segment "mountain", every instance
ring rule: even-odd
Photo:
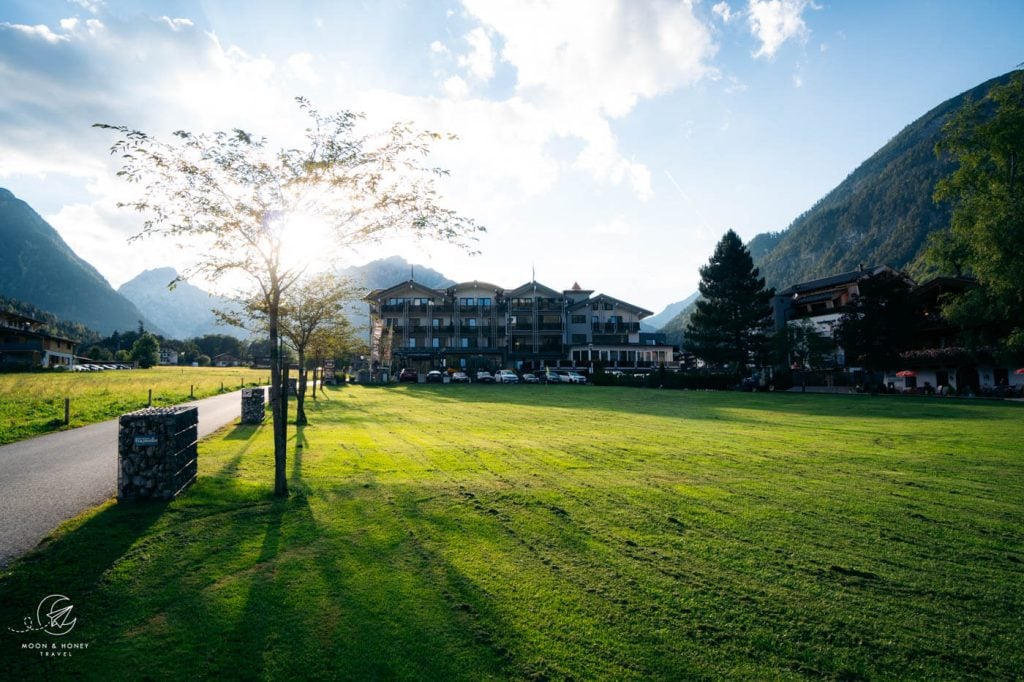
[[[695,292],[683,300],[669,304],[659,313],[645,319],[641,322],[641,328],[645,331],[661,331],[664,326],[681,312],[695,300],[700,293]]]
[[[456,283],[436,270],[423,266],[410,263],[400,256],[392,256],[387,258],[375,260],[363,265],[347,267],[339,273],[350,278],[356,285],[364,288],[367,292],[377,289],[387,288],[413,278],[419,283],[432,288],[445,288]],[[368,313],[368,305],[362,301],[356,301],[349,305],[346,316],[354,327],[365,327],[369,324]]]
[[[375,260],[360,266],[353,266],[343,270],[339,273],[350,278],[359,285],[369,290],[387,288],[399,283],[413,279],[417,282],[431,288],[444,288],[456,283],[439,272],[421,265],[412,264],[399,256],[392,256],[387,258]]]
[[[116,292],[95,268],[76,255],[56,231],[29,206],[6,189],[0,188],[0,243],[5,251],[0,261],[0,294],[38,307],[51,313],[62,320],[78,322],[103,334],[109,334],[116,330],[136,329],[141,319],[149,327],[157,330],[134,304]]]
[[[966,100],[980,101],[993,86],[1005,83],[1011,77],[1009,73],[988,81],[939,105],[909,125],[855,170],[839,185],[781,232],[756,235],[747,246],[770,287],[782,288],[801,281],[858,269],[859,265],[871,266],[885,264],[904,270],[917,278],[929,273],[922,256],[929,233],[948,229],[951,212],[949,204],[936,205],[932,199],[935,183],[955,169],[949,159],[936,157],[934,149],[946,121],[962,107]]]
[[[178,282],[172,290],[167,285],[178,277],[177,271],[170,267],[146,270],[118,288],[118,292],[147,313],[152,322],[158,326],[166,337],[182,340],[212,334],[226,334],[242,339],[249,338],[249,332],[235,327],[217,324],[213,309],[237,311],[238,305],[229,300],[209,293],[200,288],[185,281]]]
[[[932,274],[923,257],[928,235],[948,228],[952,209],[948,204],[936,205],[932,199],[935,183],[955,169],[950,161],[936,156],[934,150],[946,121],[968,101],[981,101],[993,86],[1009,81],[1012,72],[985,82],[940,104],[909,125],[856,169],[841,183],[783,230],[756,235],[747,245],[755,264],[770,286],[780,289],[799,282],[857,269],[861,265],[870,266],[885,264],[905,271],[918,280]],[[662,327],[670,342],[679,343],[693,308],[691,304]]]

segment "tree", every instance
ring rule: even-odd
[[[734,231],[729,230],[718,243],[707,265],[700,267],[701,280],[699,290],[702,298],[696,302],[694,311],[686,328],[686,349],[709,364],[731,364],[739,377],[748,365],[764,352],[767,332],[772,322],[771,300],[775,289],[765,289],[765,279],[761,278],[747,249]]]
[[[932,260],[948,271],[972,274],[978,281],[978,287],[948,301],[943,314],[969,332],[969,343],[995,343],[1017,354],[1024,354],[1024,71],[1017,70],[1004,85],[993,86],[982,100],[968,104],[945,124],[942,138],[936,147],[936,154],[951,156],[958,164],[957,170],[937,184],[934,195],[936,202],[950,201],[953,209],[950,230],[931,239],[929,254]]]
[[[396,124],[379,134],[365,134],[358,128],[363,116],[346,111],[325,115],[315,110],[305,99],[298,98],[299,109],[309,118],[302,146],[270,152],[266,140],[240,129],[203,135],[179,130],[169,143],[123,125],[95,124],[120,136],[110,149],[121,160],[120,178],[144,186],[134,199],[119,203],[145,214],[142,230],[133,238],[164,236],[203,250],[198,262],[181,276],[216,280],[229,273],[244,273],[267,311],[271,372],[276,496],[286,496],[287,394],[281,371],[279,314],[283,295],[300,279],[306,264],[292,256],[302,249],[322,254],[398,234],[414,238],[436,238],[468,247],[482,227],[441,204],[435,181],[447,172],[424,163],[440,134],[415,131],[407,124]],[[301,244],[296,231],[317,221],[330,234],[320,243]]]
[[[134,343],[131,350],[131,359],[143,368],[148,368],[158,364],[160,347],[158,339],[151,333],[145,332]]]
[[[334,345],[340,346],[350,335],[350,324],[344,313],[344,305],[356,297],[358,291],[351,282],[328,273],[323,273],[299,281],[283,295],[279,315],[281,337],[296,354],[299,373],[296,406],[296,425],[306,425],[308,421],[305,412],[305,397],[308,385],[308,363],[314,351],[324,351]],[[247,318],[262,326],[266,325],[268,314],[261,299],[255,298],[242,305]],[[238,318],[220,314],[221,318],[239,326]]]
[[[829,358],[835,354],[835,343],[830,337],[822,333],[814,323],[806,318],[786,325],[784,333],[776,334],[775,339],[779,363],[788,366],[792,369],[803,369],[812,370],[821,368],[828,364]]]
[[[889,271],[883,271],[875,275],[865,277],[858,282],[858,293],[848,305],[836,326],[836,339],[844,349],[847,365],[859,365],[871,371],[895,367],[900,361],[900,353],[908,349],[912,343],[917,317],[912,295],[910,282],[903,276]]]

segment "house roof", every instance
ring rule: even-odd
[[[537,294],[549,297],[560,297],[561,293],[535,281],[530,281],[516,288],[506,292],[507,297],[515,297],[530,294]]]
[[[419,293],[428,296],[438,296],[443,295],[442,291],[430,288],[413,280],[410,280],[400,283],[388,288],[375,290],[368,293],[363,299],[369,301],[374,301],[393,296],[408,296],[414,293]]]
[[[501,291],[504,289],[497,285],[487,282],[475,280],[471,282],[464,282],[458,283],[448,288],[451,290],[458,291],[466,289],[479,288],[490,290],[496,292]]]
[[[778,293],[779,296],[788,296],[818,289],[834,288],[846,284],[855,282],[865,277],[873,276],[886,271],[896,274],[903,274],[887,265],[879,265],[869,268],[865,268],[798,283]]]
[[[602,303],[607,302],[619,307],[623,307],[633,311],[641,318],[653,315],[653,312],[640,307],[604,294],[599,294],[598,296],[592,297],[571,305],[566,309],[571,310],[579,309],[593,303]]]

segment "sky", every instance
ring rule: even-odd
[[[141,217],[116,205],[129,194],[108,151],[114,137],[92,123],[124,124],[165,139],[178,128],[198,132],[241,128],[266,137],[272,146],[288,145],[304,125],[293,97],[306,96],[320,111],[357,110],[380,130],[399,120],[458,137],[436,147],[431,159],[451,172],[439,185],[446,204],[487,227],[473,256],[447,245],[394,240],[338,254],[334,266],[344,267],[395,254],[432,268],[457,281],[482,280],[510,289],[535,278],[556,289],[579,285],[657,311],[697,290],[699,271],[724,233],[733,228],[746,242],[761,232],[783,230],[905,126],[946,99],[1024,63],[1024,2],[987,0],[582,0],[232,1],[0,0],[0,184],[31,205],[116,288],[147,268],[190,266],[195,256],[162,239],[127,241],[140,230]]]

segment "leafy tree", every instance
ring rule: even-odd
[[[787,324],[784,332],[775,336],[776,348],[778,355],[779,363],[789,366],[793,369],[807,369],[812,370],[824,367],[835,352],[835,343],[831,338],[822,333],[814,323],[806,319]]]
[[[199,337],[192,340],[200,353],[215,358],[220,355],[228,354],[240,359],[243,357],[244,349],[243,343],[238,339],[232,336],[224,334],[209,334]]]
[[[936,202],[950,202],[953,208],[950,231],[932,239],[929,254],[934,261],[955,274],[969,273],[977,278],[979,286],[949,301],[944,310],[949,319],[969,332],[969,343],[993,342],[1024,355],[1024,71],[1016,71],[1006,84],[992,87],[983,99],[970,103],[948,121],[943,130],[943,138],[935,148],[938,155],[952,157],[959,164],[956,170],[937,184],[934,195]]]
[[[344,313],[345,304],[357,297],[358,290],[347,280],[327,273],[301,279],[283,295],[279,313],[281,336],[296,353],[299,375],[298,379],[296,409],[296,425],[306,425],[308,421],[305,412],[305,396],[308,385],[309,360],[329,349],[342,348],[351,335],[351,326]],[[243,327],[253,322],[260,328],[265,328],[269,317],[262,299],[256,297],[244,303],[242,316],[219,312],[218,316],[228,323]]]
[[[141,335],[133,345],[131,351],[131,359],[143,368],[148,368],[158,364],[160,346],[157,337],[150,333],[146,332]]]
[[[900,361],[900,353],[908,349],[912,343],[917,321],[917,315],[911,292],[911,283],[901,275],[884,271],[873,276],[866,277],[858,282],[859,294],[855,296],[844,312],[836,327],[836,338],[845,351],[847,366],[863,366],[871,372],[887,368],[894,368]]]
[[[212,361],[210,356],[203,354],[199,355],[197,361],[200,367],[206,367],[210,365]]]
[[[358,129],[362,116],[346,111],[324,116],[302,98],[297,99],[300,108],[309,121],[303,145],[271,152],[265,140],[240,129],[203,135],[178,130],[169,143],[129,127],[95,124],[120,135],[110,151],[121,159],[120,178],[144,186],[135,199],[121,203],[145,214],[142,231],[134,237],[161,236],[204,247],[198,264],[181,275],[186,278],[198,275],[214,281],[231,272],[247,275],[255,296],[260,297],[267,314],[271,371],[276,496],[287,496],[286,460],[287,404],[279,344],[281,299],[302,275],[305,264],[290,257],[303,237],[295,232],[315,218],[331,233],[323,242],[301,245],[321,255],[398,233],[411,238],[436,238],[468,247],[481,226],[441,205],[434,180],[447,172],[424,163],[440,134],[414,131],[408,124],[396,124],[379,134],[367,134]]]
[[[765,289],[765,281],[754,266],[749,252],[735,232],[730,229],[718,243],[707,265],[700,267],[701,280],[699,290],[702,298],[696,302],[694,311],[686,328],[686,349],[709,364],[731,364],[739,377],[748,364],[765,350],[766,332],[772,321],[771,300],[774,294],[774,289]]]
[[[86,352],[86,356],[93,360],[102,361],[109,361],[113,359],[113,353],[106,347],[99,345],[94,345]]]

